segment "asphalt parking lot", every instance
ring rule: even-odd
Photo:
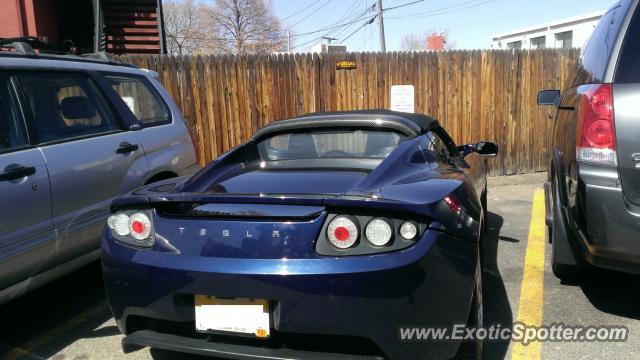
[[[537,319],[541,324],[563,323],[569,325],[624,325],[630,329],[628,341],[623,343],[538,343],[524,347],[514,346],[510,341],[486,343],[485,354],[486,359],[534,359],[599,358],[640,359],[640,277],[608,271],[594,270],[576,283],[563,284],[552,275],[550,267],[550,246],[545,239],[546,231],[540,223],[540,191],[545,174],[534,174],[522,176],[491,178],[489,188],[489,232],[484,251],[485,257],[484,285],[485,307],[485,323],[509,326],[516,321],[528,322]],[[102,284],[99,264],[95,263],[17,300],[0,307],[0,359],[184,359],[188,357],[174,353],[145,349],[126,355],[121,352],[120,343],[121,337],[109,312]]]

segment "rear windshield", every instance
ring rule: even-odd
[[[635,11],[626,32],[616,70],[615,79],[616,82],[640,82],[640,5]]]
[[[258,144],[262,159],[270,161],[327,158],[364,158],[379,159],[387,157],[405,136],[392,132],[360,130],[341,130],[337,131],[292,133],[277,134],[262,141]]]

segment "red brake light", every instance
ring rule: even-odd
[[[135,239],[140,240],[144,240],[148,238],[151,234],[151,222],[148,216],[142,212],[139,212],[134,214],[129,217],[129,235]]]
[[[135,221],[131,223],[131,228],[133,232],[138,234],[142,234],[145,229],[145,225],[141,222],[139,221]]]
[[[350,238],[349,230],[345,227],[340,226],[340,227],[335,228],[334,233],[335,238],[340,241],[345,241]]]
[[[578,111],[578,122],[576,128],[577,160],[613,165],[617,164],[616,153],[616,144],[614,126],[613,99],[612,88],[611,84],[595,84],[591,85],[587,85],[582,94]]]
[[[614,128],[612,88],[610,84],[600,84],[598,85],[589,85],[582,95],[579,110],[577,145],[581,147],[590,148],[608,149],[615,150],[615,143]]]
[[[358,227],[352,218],[345,216],[337,216],[329,222],[326,233],[330,243],[339,249],[346,249],[354,245],[358,238]]]
[[[448,195],[443,199],[444,201],[447,205],[454,213],[459,214],[461,210],[461,208],[460,204],[456,198],[452,195]]]

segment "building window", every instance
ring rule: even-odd
[[[530,39],[530,48],[533,49],[542,49],[546,47],[546,38],[545,36],[541,36],[539,37],[535,37]]]
[[[507,49],[511,50],[514,49],[518,49],[522,48],[522,41],[514,41],[512,42],[508,42],[507,45]]]
[[[555,36],[556,48],[572,48],[572,40],[573,36],[572,31],[568,31],[564,32],[556,33]]]

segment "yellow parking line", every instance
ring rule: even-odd
[[[539,189],[534,192],[527,246],[524,264],[524,270],[521,287],[518,311],[518,321],[530,325],[534,325],[538,326],[542,324],[543,310],[543,302],[545,243],[545,209],[544,194],[542,189]],[[542,344],[539,342],[533,342],[525,346],[518,342],[513,344],[512,351],[512,359],[514,360],[529,359],[541,359],[541,350]]]
[[[0,358],[4,360],[15,360],[27,356],[42,358],[33,352],[39,348],[46,345],[56,338],[85,322],[92,319],[108,308],[106,302],[102,302],[93,306],[58,326],[31,340],[17,346],[13,347],[6,353],[0,353]]]

